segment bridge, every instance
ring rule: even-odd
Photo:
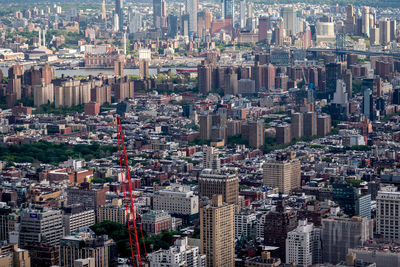
[[[399,59],[400,61],[400,53],[394,53],[390,51],[376,52],[347,49],[337,49],[319,48],[310,48],[305,51],[315,53],[322,52],[333,53],[339,55],[351,54],[355,54],[369,56],[380,56],[382,55],[387,56],[391,56],[395,59]]]

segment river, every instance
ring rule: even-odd
[[[55,70],[55,75],[59,77],[61,77],[63,73],[65,77],[66,76],[70,76],[73,77],[73,76],[77,75],[90,76],[88,75],[96,76],[100,73],[107,74],[105,75],[110,75],[114,74],[114,70],[112,69],[89,69],[81,68],[79,69]],[[139,76],[139,69],[125,69],[124,72],[125,75],[135,75]],[[1,72],[2,71],[4,76],[8,76],[8,68],[6,67],[0,67]],[[149,72],[151,76],[152,75],[157,74],[157,68],[149,68]],[[167,71],[170,69],[174,73],[176,73],[176,68],[164,68],[160,68],[161,71]],[[182,69],[195,69],[197,68],[189,67],[185,67]],[[31,67],[27,65],[26,64],[25,69],[26,70],[30,68]]]

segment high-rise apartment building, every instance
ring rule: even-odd
[[[376,225],[376,233],[381,236],[390,239],[396,240],[400,240],[400,231],[399,227],[400,223],[400,215],[399,211],[400,199],[400,193],[395,186],[386,186],[381,189],[378,193],[376,200],[377,200]]]
[[[287,234],[286,243],[286,264],[294,263],[298,266],[307,267],[316,264],[321,263],[322,259],[321,258],[322,249],[321,238],[321,230],[314,227],[313,223],[307,223],[307,220],[299,220],[297,228]]]
[[[374,109],[373,96],[372,90],[368,88],[363,91],[362,113],[364,114],[366,118],[372,121],[375,119]]]
[[[303,114],[301,113],[293,113],[291,116],[291,130],[292,138],[300,139],[303,135],[303,130],[304,126],[303,119]]]
[[[47,207],[37,206],[33,206],[35,207],[25,209],[21,211],[20,218],[21,219],[20,226],[20,238],[19,242],[21,246],[27,245],[38,244],[50,246],[55,246],[59,244],[59,242],[63,235],[63,230],[62,215],[61,211],[48,209]]]
[[[281,260],[283,262],[285,261],[286,247],[286,240],[288,233],[296,228],[297,224],[297,216],[295,211],[291,210],[286,210],[284,199],[280,198],[277,204],[276,211],[270,212],[265,215],[264,232],[264,244],[267,246],[273,246],[278,248],[275,253]]]
[[[280,192],[285,194],[290,192],[291,190],[300,186],[301,170],[301,166],[299,160],[295,158],[294,152],[287,154],[279,154],[274,160],[270,160],[264,163],[263,168],[263,180],[264,186],[278,187]]]
[[[153,25],[155,29],[158,29],[166,27],[166,1],[164,0],[153,0]]]
[[[323,137],[327,136],[331,131],[331,119],[330,115],[324,114],[322,114],[317,116],[317,135]]]
[[[303,114],[303,135],[307,137],[311,137],[317,135],[317,116],[315,112],[308,112]]]
[[[223,203],[223,195],[214,195],[212,198],[212,204],[204,206],[200,210],[200,225],[201,253],[206,255],[206,267],[235,266],[234,235],[234,214],[235,206],[232,204]]]
[[[203,168],[207,169],[218,170],[221,168],[221,163],[219,158],[218,149],[214,147],[207,146],[203,146]]]
[[[291,133],[291,125],[286,123],[282,124],[280,124],[275,127],[276,133],[276,140],[277,144],[286,144],[290,143],[292,138]]]
[[[373,238],[373,220],[359,217],[348,218],[342,217],[332,217],[330,218],[322,219],[322,241],[323,261],[327,263],[337,264],[338,263],[345,260],[349,248],[356,248],[363,245],[369,239]]]
[[[287,35],[296,35],[299,31],[300,33],[300,25],[299,20],[296,13],[297,11],[292,7],[282,7],[281,10],[280,14],[283,19],[285,30],[286,28]]]
[[[124,76],[124,62],[120,60],[116,60],[115,62],[114,60],[114,75],[119,76]]]
[[[201,197],[205,196],[211,199],[215,195],[222,195],[224,202],[229,203],[238,204],[238,199],[239,181],[237,172],[226,169],[222,169],[219,171],[213,171],[209,169],[204,169],[200,174],[198,181],[199,195]]]
[[[199,116],[200,132],[200,139],[203,140],[210,140],[211,138],[211,130],[212,118],[211,114],[207,113]]]
[[[262,120],[252,120],[250,121],[245,122],[247,123],[242,124],[242,130],[241,128],[242,137],[243,139],[248,141],[250,147],[255,148],[259,148],[264,145],[265,140],[264,131],[264,121]]]
[[[200,93],[204,95],[206,95],[211,92],[212,88],[212,69],[210,65],[204,60],[203,60],[201,64],[201,65],[198,66],[198,88]]]

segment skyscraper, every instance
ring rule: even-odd
[[[339,63],[330,63],[326,65],[326,97],[330,100],[332,99],[334,94],[336,90],[337,80],[341,78],[342,70],[342,65]]]
[[[317,120],[317,135],[323,137],[324,137],[330,133],[331,129],[331,119],[330,115],[324,114],[320,114],[322,115],[318,115]]]
[[[300,161],[295,158],[294,152],[291,152],[287,154],[281,154],[277,155],[276,159],[265,162],[263,166],[263,180],[264,186],[271,186],[279,188],[279,192],[284,193],[288,193],[293,189],[300,186],[301,168]]]
[[[119,27],[118,29],[119,31],[122,30],[124,23],[123,5],[123,0],[116,0],[115,3],[115,14],[119,15],[118,16],[118,23]]]
[[[204,60],[203,60],[201,64],[201,65],[198,66],[198,78],[199,76],[198,82],[198,86],[199,92],[203,94],[204,95],[208,95],[209,92],[211,92],[212,88],[211,89],[212,83],[212,79],[211,74],[212,76],[212,70],[210,65]]]
[[[212,204],[205,206],[200,209],[200,229],[201,253],[206,255],[207,267],[235,266],[234,235],[234,214],[235,206],[232,204],[223,203],[223,199],[221,195],[214,195],[212,198]]]
[[[223,0],[223,3],[224,19],[231,19],[232,21],[233,26],[234,24],[234,0]]]
[[[153,0],[153,25],[155,29],[159,29],[166,26],[166,4],[165,0]]]
[[[365,36],[369,37],[370,35],[370,12],[369,7],[363,7],[362,10],[362,32]]]
[[[101,17],[104,22],[106,19],[106,7],[105,0],[102,0],[102,12]]]
[[[286,31],[287,31],[287,35],[296,35],[299,31],[300,33],[300,24],[297,16],[296,11],[293,7],[283,7],[281,8],[281,12],[280,14],[283,19]]]
[[[242,137],[243,139],[248,141],[250,147],[255,148],[259,148],[264,145],[264,137],[265,139],[264,132],[264,121],[262,120],[252,120],[242,125]]]
[[[246,26],[247,16],[246,11],[247,7],[247,3],[246,0],[241,0],[240,3],[240,26],[241,28],[245,28]]]
[[[197,33],[197,22],[198,4],[198,0],[186,0],[186,14],[190,15],[189,16],[189,22],[188,29],[189,33],[193,33],[193,34]]]
[[[362,113],[364,114],[366,118],[372,121],[374,120],[374,107],[372,90],[368,88],[363,91],[363,92]]]

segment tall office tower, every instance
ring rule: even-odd
[[[303,114],[303,123],[304,121],[303,127],[303,131],[304,129],[303,135],[307,137],[311,137],[317,135],[317,117],[315,112],[308,112]]]
[[[9,244],[5,243],[0,245],[0,266],[9,267],[30,267],[31,265],[31,258],[29,254],[28,250],[23,249],[19,248],[17,244]]]
[[[153,25],[155,29],[159,29],[165,27],[166,27],[166,4],[165,0],[153,0]]]
[[[240,26],[241,28],[245,28],[246,26],[247,16],[246,12],[247,4],[246,0],[241,0],[240,3]]]
[[[290,143],[292,138],[291,135],[291,125],[286,123],[281,123],[283,124],[280,124],[275,127],[276,133],[275,138],[276,136],[276,142],[279,144],[286,144]]]
[[[208,95],[208,93],[210,93],[212,89],[212,69],[210,65],[205,61],[207,60],[203,60],[201,64],[201,65],[198,66],[198,88],[200,93],[204,95]]]
[[[106,7],[105,0],[102,0],[102,11],[101,18],[104,22],[106,19]]]
[[[120,77],[124,76],[124,62],[120,60],[116,60],[114,63],[114,75],[116,76],[120,76]]]
[[[288,233],[296,228],[297,224],[297,216],[295,210],[286,210],[285,203],[284,199],[280,198],[277,204],[276,210],[269,213],[265,215],[264,232],[264,245],[269,246],[278,247],[278,249],[274,251],[283,263],[285,261],[286,247],[286,240]]]
[[[212,204],[205,206],[200,209],[200,229],[201,253],[206,255],[206,266],[210,267],[235,266],[234,234],[234,214],[235,206],[232,204],[223,203],[223,197],[220,195],[214,195],[212,198]]]
[[[354,33],[355,23],[354,9],[352,5],[350,3],[346,8],[346,15],[345,28],[345,32],[349,34],[350,34]]]
[[[281,10],[280,15],[282,19],[283,17],[284,27],[286,30],[287,35],[296,35],[299,31],[300,33],[300,25],[299,20],[297,16],[296,11],[293,7],[282,7]]]
[[[222,169],[218,171],[214,171],[209,169],[204,169],[200,174],[198,181],[199,186],[199,196],[202,197],[206,196],[211,199],[215,195],[222,195],[224,202],[232,204],[238,204],[238,194],[239,184],[238,175],[235,171],[231,171],[226,169]]]
[[[0,202],[0,241],[8,241],[9,239],[9,216],[12,212],[12,211],[11,207],[6,205],[4,202]]]
[[[221,164],[218,153],[218,149],[214,147],[210,146],[203,146],[203,168],[207,169],[218,170],[220,169],[221,165]]]
[[[129,16],[128,20],[129,26],[129,33],[133,34],[141,31],[142,30],[143,22],[143,16],[141,13],[137,12],[133,9],[130,9],[129,12]]]
[[[372,90],[368,88],[363,91],[362,114],[363,113],[364,114],[366,118],[372,121],[375,119],[374,112],[374,106]]]
[[[362,32],[365,36],[369,37],[370,35],[370,12],[369,7],[363,7],[362,10]]]
[[[63,220],[64,234],[68,236],[72,233],[77,231],[78,229],[86,227],[89,227],[95,224],[95,211],[93,210],[85,210],[84,206],[82,205],[77,204],[75,205],[71,205],[63,208],[64,212],[63,216]]]
[[[259,148],[264,145],[265,140],[264,129],[264,121],[262,120],[252,120],[247,122],[243,124],[241,129],[243,139],[248,141],[250,147],[255,148]]]
[[[12,93],[15,94],[17,100],[21,99],[22,93],[21,89],[23,80],[23,77],[25,70],[23,65],[14,65],[8,69],[8,93]]]
[[[291,116],[291,128],[292,138],[300,139],[303,135],[303,114],[301,113],[293,113]]]
[[[210,140],[211,138],[211,132],[212,120],[212,116],[208,113],[207,113],[199,116],[200,132],[200,139],[203,140]]]
[[[334,217],[330,218],[322,219],[322,241],[323,261],[327,263],[337,264],[342,261],[344,261],[348,252],[348,249],[352,248],[356,248],[363,245],[368,240],[373,239],[373,227],[374,225],[373,220],[365,218],[355,217],[351,218],[339,217]]]
[[[399,209],[398,209],[400,202],[400,193],[395,186],[385,186],[379,191],[376,199],[377,201],[377,208],[376,229],[376,233],[381,236],[388,239],[393,240],[397,242],[400,240],[400,232],[399,228],[400,222]]]
[[[307,220],[300,220],[296,229],[288,233],[286,240],[286,264],[294,263],[298,266],[302,266],[306,267],[311,265],[316,264],[322,263],[321,253],[322,255],[321,233],[321,229],[314,227],[313,223],[308,223]]]
[[[341,79],[342,69],[342,65],[339,63],[330,63],[326,65],[326,88],[325,93],[328,100],[331,100],[336,90],[336,83],[338,79]]]
[[[159,250],[148,255],[150,266],[176,266],[199,267],[206,267],[206,256],[201,254],[200,255],[199,247],[195,246],[188,246],[188,238],[184,236],[184,238],[176,240],[173,246],[166,250]]]
[[[233,26],[235,22],[234,11],[234,0],[223,0],[223,3],[224,19],[230,19],[232,20],[232,24]]]
[[[115,0],[115,14],[119,15],[118,16],[118,26],[119,26],[118,30],[122,30],[122,29],[124,25],[124,21],[123,4],[123,0]]]
[[[389,43],[391,39],[390,23],[389,19],[386,18],[379,21],[379,28],[380,40],[380,44],[385,45]]]
[[[211,11],[209,9],[205,9],[204,12],[204,22],[206,33],[210,33],[211,31],[212,21],[213,19]]]
[[[322,114],[317,116],[317,136],[325,137],[326,136],[330,133],[331,129],[331,119],[330,115],[324,114]]]
[[[186,14],[190,15],[189,16],[189,19],[188,32],[193,34],[197,33],[197,22],[198,4],[198,0],[186,0]]]
[[[371,217],[371,195],[367,194],[362,195],[360,189],[356,188],[349,184],[341,182],[332,184],[333,189],[332,194],[332,200],[336,202],[344,213],[351,217],[356,216],[364,217],[370,219]]]
[[[274,160],[270,160],[265,162],[263,166],[263,182],[264,186],[270,186],[279,188],[279,192],[287,194],[293,189],[299,187],[301,178],[301,165],[299,160],[295,158],[295,152],[290,152],[286,154],[278,154]]]
[[[48,209],[47,207],[37,206],[33,206],[35,207],[25,209],[21,211],[20,220],[21,218],[20,227],[20,240],[19,242],[21,246],[28,245],[39,244],[47,246],[54,246],[58,245],[63,235],[63,231],[62,216],[61,211]]]
[[[396,38],[397,22],[396,20],[390,20],[390,41],[394,41]]]
[[[119,16],[117,13],[114,13],[113,22],[113,31],[115,32],[120,31]]]
[[[107,236],[96,236],[89,232],[82,232],[77,235],[69,236],[62,238],[59,244],[60,262],[60,266],[77,266],[73,264],[77,259],[95,258],[95,266],[109,267],[116,259],[116,254],[112,252],[116,249],[116,244],[112,240],[107,238]]]

